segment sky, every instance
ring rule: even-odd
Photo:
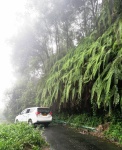
[[[25,12],[25,6],[26,0],[0,0],[0,110],[4,108],[4,100],[3,102],[4,92],[10,87],[11,87],[14,81],[13,70],[11,63],[11,57],[12,49],[9,43],[8,44],[8,39],[10,39],[17,31],[21,22],[18,22],[17,18],[17,14],[24,14]]]

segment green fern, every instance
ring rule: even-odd
[[[100,108],[101,106],[108,107],[111,103],[116,106],[120,104],[122,108],[122,94],[118,88],[118,84],[122,79],[122,25],[122,21],[121,16],[106,32],[95,41],[90,37],[83,40],[79,46],[75,50],[70,52],[64,57],[55,63],[52,67],[44,82],[44,85],[39,87],[38,97],[41,99],[45,99],[45,104],[52,104],[53,102],[60,101],[60,104],[70,101],[80,103],[80,100],[83,99],[84,87],[91,82],[93,83],[92,89],[88,89],[91,93],[91,103],[96,105]],[[105,18],[101,18],[99,21],[106,27]],[[109,20],[109,24],[110,22],[112,20]],[[105,11],[103,16],[105,15]]]

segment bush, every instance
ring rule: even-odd
[[[120,143],[121,145],[122,143],[122,122],[118,122],[120,123],[113,124],[112,123],[107,131],[104,132],[106,133],[104,133],[106,137],[112,140]]]
[[[59,116],[56,116],[56,120],[58,117],[58,120],[62,121],[61,120],[66,122],[71,125],[75,127],[80,127],[85,125],[86,127],[86,125],[89,126],[95,127],[102,123],[102,119],[98,117],[94,116],[89,116],[88,114],[74,115],[69,116],[67,115],[63,116],[65,115],[60,114]]]
[[[75,116],[72,118],[73,119],[69,121],[73,123],[77,125],[75,126],[79,126],[79,127],[83,125],[85,125],[95,127],[99,125],[100,123],[101,125],[101,118],[96,117],[92,116],[88,116],[87,114],[80,114],[82,115]]]
[[[0,150],[16,150],[14,149],[19,150],[40,150],[45,144],[46,146],[46,143],[43,138],[42,138],[39,130],[35,129],[31,126],[27,125],[29,124],[17,123],[19,124],[1,124],[0,127]]]

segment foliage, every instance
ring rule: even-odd
[[[121,86],[122,80],[121,76],[122,72],[121,64],[122,50],[122,29],[121,0],[104,0],[101,5],[98,0],[79,0],[55,1],[57,0],[35,1],[31,0],[29,3],[30,8],[34,9],[39,14],[35,24],[31,24],[24,26],[19,34],[13,40],[13,62],[15,66],[15,70],[17,75],[17,81],[15,86],[9,96],[10,102],[8,102],[7,109],[10,111],[5,111],[5,114],[11,119],[23,108],[27,106],[40,105],[45,105],[52,106],[56,110],[69,111],[71,114],[88,112],[93,114],[97,114],[99,109],[106,113],[112,114],[112,112],[115,108],[122,109],[122,90]],[[32,19],[31,16],[27,20]]]
[[[81,114],[83,115],[76,116],[75,115],[73,119],[72,117],[72,122],[70,119],[71,123],[72,123],[78,126],[79,125],[84,126],[82,125],[88,126],[95,127],[99,125],[100,123],[101,125],[101,118],[100,118],[93,116],[92,117],[87,115],[88,114]]]
[[[36,130],[32,127],[27,125],[28,124],[1,124],[0,127],[0,150],[8,150],[6,149],[12,150],[16,150],[14,149],[21,150],[27,149],[34,150],[39,150],[46,145],[46,143],[42,137],[41,138],[40,131]]]
[[[104,132],[106,133],[104,133],[105,135],[105,136],[111,140],[118,142],[121,144],[122,144],[122,122],[118,122],[117,124],[111,124],[108,130]]]
[[[12,89],[7,92],[6,96],[9,101],[7,101],[7,106],[5,112],[5,114],[8,120],[13,120],[14,116],[24,108],[27,106],[42,105],[42,101],[47,101],[39,98],[43,95],[42,98],[45,94],[45,92],[42,94],[43,88],[45,84],[46,77],[49,73],[50,69],[55,63],[68,53],[68,51],[73,51],[78,42],[92,31],[95,27],[96,21],[98,18],[100,10],[100,4],[98,4],[98,0],[93,1],[89,0],[88,1],[80,0],[76,1],[72,0],[63,1],[65,0],[58,1],[54,0],[41,0],[34,1],[36,0],[31,0],[27,2],[26,8],[27,8],[25,16],[27,17],[25,19],[19,15],[19,19],[23,22],[18,32],[10,41],[13,50],[12,57],[12,61],[16,77],[16,82]],[[71,86],[69,86],[65,92],[68,100],[68,95],[70,91]],[[58,90],[55,89],[53,94],[56,98],[58,95]],[[73,90],[72,96],[75,97],[75,86]],[[34,12],[35,16],[31,15],[31,12]],[[79,88],[79,92],[82,88],[82,84]],[[57,83],[57,88],[60,83]],[[38,88],[36,87],[38,82]],[[74,71],[72,69],[71,73]],[[37,94],[35,93],[37,89]],[[65,78],[62,79],[65,80]]]
[[[122,78],[121,79],[122,70],[121,66],[122,62],[122,50],[121,48],[122,44],[121,40],[122,36],[122,32],[121,28],[122,24],[122,16],[120,15],[114,24],[100,37],[95,41],[90,37],[83,40],[81,43],[74,51],[70,52],[64,57],[55,63],[50,72],[45,83],[45,87],[43,87],[42,92],[39,99],[45,99],[44,104],[50,105],[56,101],[60,100],[59,105],[66,102],[70,101],[74,102],[81,100],[83,101],[84,88],[88,83],[92,83],[92,89],[89,89],[91,94],[91,104],[96,103],[98,108],[104,107],[106,109],[109,105],[109,114],[111,114],[111,106],[117,106],[122,107],[121,98],[121,85],[120,85]]]
[[[62,113],[60,115],[53,117],[55,118],[55,122],[58,122],[59,123],[64,121],[65,123],[69,124],[74,127],[78,127],[87,126],[96,127],[100,124],[102,123],[102,119],[99,117],[95,116],[91,116],[87,114],[73,115],[70,116],[65,114],[64,116]]]
[[[9,90],[6,94],[6,99],[8,99],[4,112],[4,115],[8,121],[13,122],[14,122],[14,120],[15,116],[19,114],[22,110],[28,107],[31,107],[36,105],[36,99],[35,101],[36,94],[36,90],[37,80],[35,78],[31,79],[31,81],[26,78],[21,77],[20,79],[19,77],[18,83],[17,81],[13,88],[14,89]]]

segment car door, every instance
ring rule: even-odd
[[[28,114],[30,110],[29,108],[26,109],[21,112],[21,119],[23,122],[27,122],[28,118]]]
[[[25,121],[24,120],[24,115],[26,111],[26,109],[24,110],[18,115],[17,119],[21,122]]]

